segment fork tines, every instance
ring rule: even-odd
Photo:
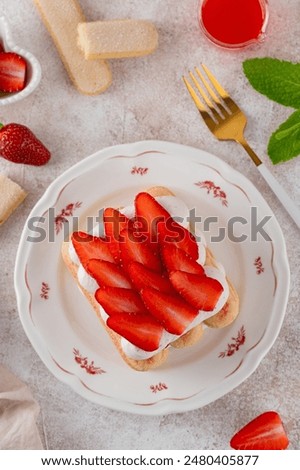
[[[207,118],[212,117],[216,123],[225,117],[225,116],[234,112],[239,109],[227,92],[216,79],[207,67],[203,64],[201,64],[203,71],[202,71],[197,67],[195,67],[195,72],[189,72],[190,81],[185,77],[183,77],[184,82],[196,106],[208,125]]]

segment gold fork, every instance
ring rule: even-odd
[[[222,140],[232,140],[237,142],[242,145],[270,187],[300,229],[300,211],[293,201],[256,154],[249,145],[244,136],[244,131],[247,121],[247,119],[245,115],[205,65],[201,63],[203,71],[196,67],[194,72],[189,72],[190,81],[185,77],[183,77],[184,82],[190,94],[204,121],[207,126],[217,139]]]

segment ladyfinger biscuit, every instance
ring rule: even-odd
[[[84,55],[77,45],[77,27],[79,23],[85,22],[85,19],[77,0],[34,0],[34,1],[51,36],[57,48],[62,61],[72,81],[77,89],[84,94],[93,95],[100,93],[106,90],[111,83],[111,73],[108,64],[102,60],[86,61]]]
[[[240,307],[239,297],[236,290],[231,282],[228,278],[226,278],[229,288],[229,298],[222,309],[216,314],[204,321],[207,326],[211,328],[223,328],[231,324],[235,320],[239,313]],[[206,252],[206,260],[205,264],[208,266],[212,266],[217,267],[216,261],[211,251],[207,247]]]
[[[125,58],[142,56],[150,54],[157,48],[158,42],[158,34],[154,25],[147,21],[142,20],[122,19],[124,20],[100,21],[81,23],[78,26],[78,44],[84,53],[86,59],[102,59]]]
[[[22,203],[26,196],[26,192],[16,183],[4,175],[0,174],[0,225],[6,221],[7,219],[21,203]]]

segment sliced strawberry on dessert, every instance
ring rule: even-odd
[[[174,243],[180,248],[189,254],[193,259],[198,260],[198,246],[195,238],[192,234],[173,219],[170,214],[154,197],[147,193],[141,192],[136,196],[135,201],[136,215],[139,221],[144,224],[144,229],[148,234],[148,238],[151,244],[154,244],[154,250],[155,248],[155,244],[159,241],[160,244],[169,243]]]
[[[160,245],[167,244],[171,244],[177,247],[187,253],[192,259],[197,260],[199,255],[198,245],[196,239],[193,234],[170,217],[166,222],[158,222],[158,233]]]
[[[19,55],[13,52],[0,52],[0,91],[5,92],[15,92],[20,91],[25,88],[26,75],[26,71],[27,65],[25,59]]]
[[[189,304],[198,310],[211,311],[214,309],[224,289],[218,280],[203,275],[201,276],[198,275],[180,271],[175,271],[170,274],[170,280],[176,290]]]
[[[1,53],[5,52],[3,44],[0,42],[0,53]]]
[[[126,271],[128,266],[131,262],[138,262],[144,265],[145,267],[154,271],[160,272],[162,267],[160,259],[151,248],[149,244],[145,241],[141,241],[139,237],[133,231],[128,229],[124,229],[121,233],[121,238],[120,245],[122,265]]]
[[[110,250],[114,258],[115,262],[120,263],[121,259],[120,254],[120,248],[119,244],[120,240],[120,235],[122,231],[129,226],[130,220],[123,214],[119,211],[113,208],[108,207],[104,211],[103,218],[106,237],[109,243]]]
[[[85,269],[89,260],[94,259],[99,259],[110,262],[110,263],[114,263],[114,259],[110,251],[109,246],[105,239],[98,237],[93,236],[84,232],[78,231],[80,232],[73,232],[71,237],[71,241],[79,259]]]
[[[128,289],[132,289],[132,284],[130,280],[121,267],[116,264],[111,262],[98,259],[93,259],[88,262],[86,268],[87,272],[92,276],[101,287],[103,286],[118,287]]]
[[[280,417],[277,412],[269,411],[260,415],[250,422],[234,435],[230,442],[231,448],[238,450],[283,450],[287,448],[289,444],[289,441]]]
[[[174,289],[171,283],[168,278],[159,273],[153,271],[147,268],[142,264],[138,262],[131,262],[127,268],[128,273],[133,284],[136,290],[139,291],[146,287],[151,287],[161,292],[170,293],[174,293]]]
[[[123,337],[127,339],[129,342],[145,351],[153,352],[159,348],[160,344],[160,340],[163,333],[163,327],[152,317],[150,315],[119,312],[107,319],[107,326]]]
[[[169,272],[176,271],[182,271],[200,275],[204,275],[204,271],[203,267],[184,251],[176,246],[176,244],[168,243],[163,245],[161,249],[161,253],[164,265]]]
[[[143,226],[144,232],[148,234],[148,239],[151,244],[156,244],[158,241],[158,236],[157,225],[159,221],[164,221],[171,217],[168,211],[161,206],[156,200],[155,198],[148,193],[142,192],[136,196],[135,201],[136,216],[137,218]]]
[[[95,294],[95,297],[97,301],[104,309],[108,315],[113,315],[120,312],[133,313],[146,313],[145,307],[139,295],[136,291],[129,289],[105,286],[98,289]]]
[[[198,311],[177,295],[172,295],[160,292],[149,287],[149,288],[142,289],[141,294],[142,299],[145,305],[151,314],[153,316],[161,323],[168,332],[177,335],[181,335],[198,314]]]

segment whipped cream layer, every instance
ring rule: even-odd
[[[197,241],[199,253],[198,263],[203,265],[206,275],[219,281],[223,288],[223,291],[214,309],[208,312],[200,310],[197,316],[184,332],[180,336],[168,333],[165,329],[161,338],[159,348],[151,352],[145,351],[129,342],[126,338],[121,338],[121,346],[125,354],[129,357],[136,360],[144,360],[151,357],[167,347],[174,341],[204,321],[217,313],[223,308],[229,297],[229,289],[224,268],[220,263],[216,263],[217,267],[211,266],[204,266],[206,259],[206,242],[203,233],[196,229],[195,234]],[[155,198],[170,214],[179,224],[186,228],[189,228],[189,210],[186,204],[180,199],[175,196],[161,196]],[[69,255],[73,263],[78,266],[77,278],[80,285],[87,291],[92,294],[99,288],[98,284],[85,270],[81,264],[76,252],[72,243],[69,243]],[[120,212],[130,218],[134,217],[135,213],[134,205],[130,205],[120,209]],[[104,223],[99,223],[93,229],[91,234],[95,236],[104,236]],[[102,318],[106,322],[108,315],[99,304],[99,312]]]

